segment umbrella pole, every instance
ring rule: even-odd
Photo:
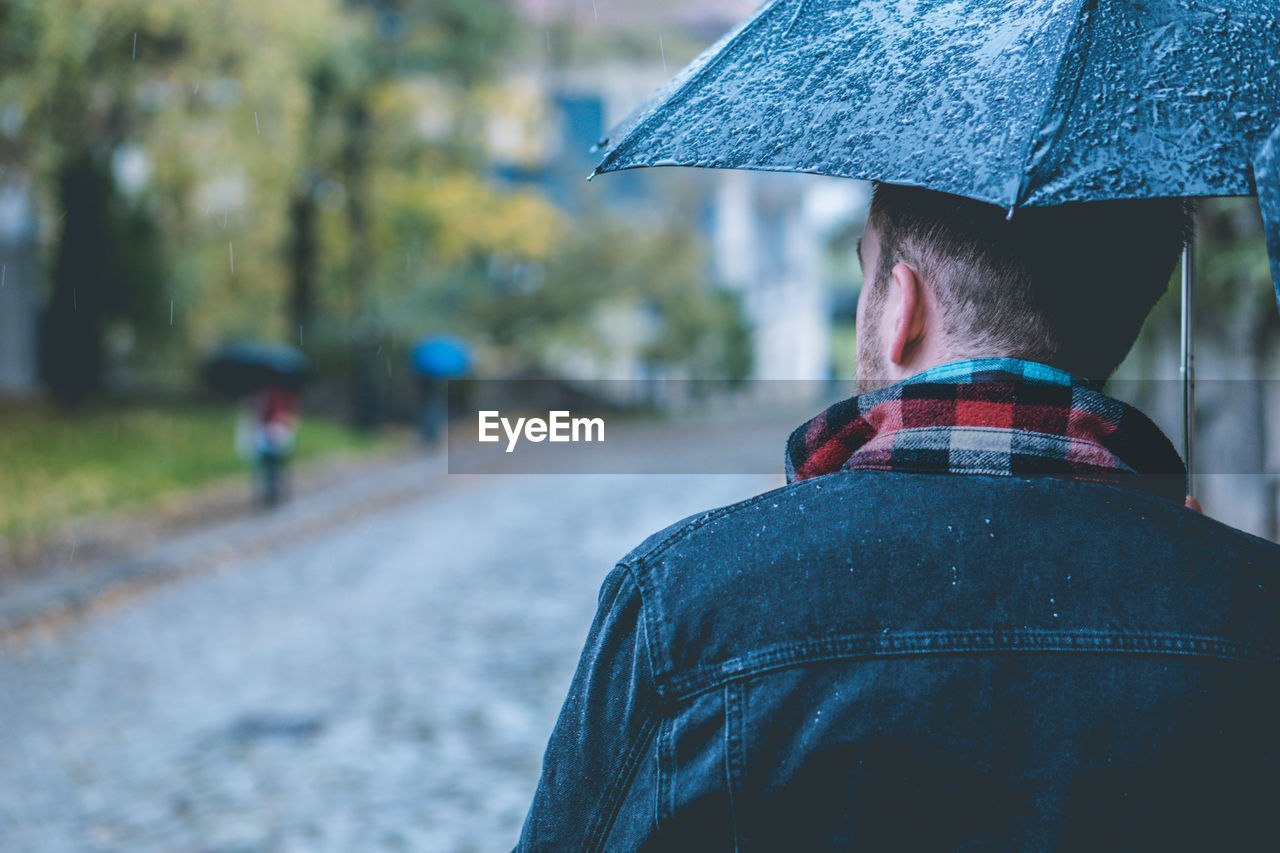
[[[1193,247],[1189,242],[1184,251],[1181,267],[1181,356],[1180,375],[1182,382],[1182,405],[1183,409],[1182,432],[1182,451],[1187,470],[1187,495],[1195,495],[1193,456],[1194,408],[1194,358],[1192,334],[1193,330],[1192,304],[1193,298]]]

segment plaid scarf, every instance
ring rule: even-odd
[[[839,402],[794,431],[787,443],[787,480],[792,482],[846,469],[1015,476],[1049,476],[1129,486],[1184,501],[1186,469],[1170,441],[1146,416],[1131,406],[1102,394],[1097,385],[1046,365],[1021,360],[987,358],[950,363],[927,370],[894,385]]]

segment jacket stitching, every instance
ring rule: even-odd
[[[667,817],[674,812],[671,801],[674,797],[674,786],[671,778],[674,773],[673,720],[665,715],[659,724],[655,739],[655,744],[658,778],[655,787],[655,825],[659,837],[663,831],[663,824]]]
[[[648,548],[627,556],[621,564],[640,566],[651,560],[656,560],[679,539],[714,521],[769,499],[775,499],[781,493],[807,487],[821,488],[832,478],[867,475],[930,477],[977,476],[996,476],[971,472],[959,474],[904,470],[898,471],[879,471],[864,469],[843,469],[832,473],[794,482],[739,502],[709,511],[681,525],[661,540]],[[1070,487],[1107,490],[1129,497],[1136,495],[1154,499],[1163,505],[1169,503],[1167,499],[1127,484],[1095,482],[1072,476],[1019,474],[998,478],[1007,481],[1011,479],[1031,483],[1050,481]],[[1224,528],[1222,524],[1204,515],[1187,510],[1180,520],[1202,526]],[[1240,531],[1232,532],[1275,553],[1280,550],[1277,544]]]
[[[724,686],[725,729],[725,758],[726,790],[728,795],[734,853],[739,853],[741,841],[740,825],[738,818],[738,805],[735,793],[744,788],[743,777],[745,770],[745,761],[740,752],[744,735],[742,721],[742,682],[736,682],[726,682]]]
[[[586,850],[601,851],[608,834],[616,820],[626,793],[642,757],[657,729],[657,719],[653,714],[651,708],[646,708],[646,720],[639,734],[628,750],[622,769],[606,792],[602,802],[602,807],[596,819],[587,831],[587,843],[583,846]]]
[[[754,652],[722,664],[662,679],[671,701],[680,702],[715,689],[727,681],[743,679],[771,671],[825,661],[977,653],[1012,653],[1143,654],[1202,657],[1280,665],[1280,652],[1215,637],[1169,633],[1151,634],[1131,634],[1103,631],[1074,631],[976,630],[847,635]]]
[[[625,757],[621,770],[606,790],[601,802],[601,809],[594,821],[587,826],[585,850],[599,850],[611,829],[641,758],[657,727],[657,721],[652,704],[647,704],[642,711],[645,719],[640,731]],[[641,630],[645,632],[644,641],[646,657],[652,676],[656,677],[657,670],[653,668],[652,643],[648,642],[649,621],[645,617],[647,611],[643,588],[635,574],[628,566],[619,564],[626,577],[617,584],[607,606],[600,602],[602,610],[614,610],[623,594],[626,579],[630,580],[640,592]]]
[[[662,682],[658,677],[658,673],[670,671],[673,662],[668,659],[661,660],[662,666],[658,666],[654,656],[666,651],[668,647],[663,636],[662,629],[664,615],[661,611],[661,598],[653,594],[646,586],[647,577],[633,567],[621,562],[617,567],[624,570],[640,592],[640,619],[645,635],[645,650],[658,697],[663,697],[665,693]]]

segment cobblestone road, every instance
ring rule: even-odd
[[[508,849],[515,840],[538,773],[541,755],[593,612],[598,585],[616,560],[649,533],[685,515],[747,496],[778,484],[764,476],[511,476],[456,478],[432,493],[257,557],[234,559],[202,574],[155,589],[57,631],[29,636],[0,649],[0,850],[8,853],[193,851],[487,851]]]

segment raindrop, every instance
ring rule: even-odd
[[[299,346],[305,346],[305,343],[303,329],[303,325],[299,324]]]
[[[198,93],[200,86],[199,82],[194,86],[193,92],[193,96]]]
[[[77,292],[75,288],[73,288],[73,312],[78,313],[78,307]]]
[[[234,252],[233,243],[229,242],[230,271],[233,276],[234,274]]]
[[[958,586],[958,572],[957,567],[953,565],[951,568],[951,584],[954,588],[954,586]]]
[[[174,313],[174,300],[171,299],[170,312],[169,322],[171,327],[173,325]]]
[[[259,118],[257,111],[254,112],[255,122],[255,126],[258,136],[261,135]]]
[[[0,289],[3,289],[7,272],[7,264],[3,265],[0,265]]]
[[[137,34],[136,30],[133,37],[132,61],[136,61]]]
[[[667,62],[665,55],[665,49],[663,44],[663,40],[660,35],[658,38],[662,59],[664,74],[668,73],[668,69]]]
[[[598,11],[597,4],[596,0],[592,0],[593,13],[597,21],[598,19]]]

